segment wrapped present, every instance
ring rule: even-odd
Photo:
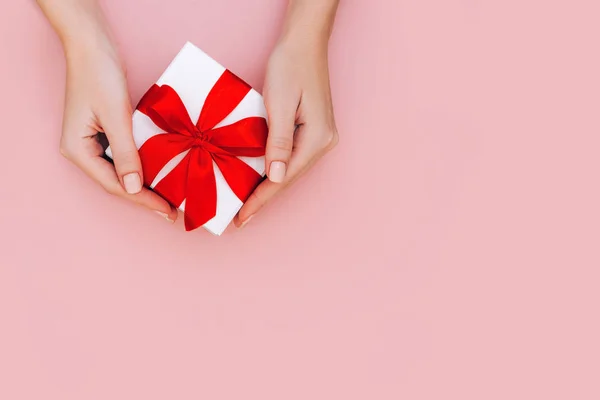
[[[264,156],[268,130],[264,103],[261,95],[243,81],[191,43],[187,43],[157,82],[142,98],[133,116],[133,133],[142,163],[145,185],[152,189],[184,213],[186,231],[202,227],[218,236],[224,231],[252,192],[264,177],[265,169]],[[106,155],[111,156],[110,146]]]

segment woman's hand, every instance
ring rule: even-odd
[[[102,39],[93,46],[69,48],[67,52],[67,77],[66,100],[62,135],[60,148],[63,155],[99,184],[109,193],[134,202],[156,212],[170,221],[177,219],[177,211],[165,200],[153,192],[143,187],[143,173],[137,149],[132,136],[132,109],[128,92],[125,74],[115,50],[108,40]],[[98,132],[104,132],[111,147],[114,165],[103,158],[104,148],[100,142]]]
[[[337,1],[325,0],[315,7],[313,1],[297,0],[291,3],[288,18],[288,26],[271,56],[268,64],[264,88],[264,97],[269,119],[269,133],[266,152],[266,168],[268,179],[261,183],[243,206],[235,220],[237,226],[242,227],[266,204],[280,192],[292,184],[338,143],[338,134],[335,123],[330,89],[328,65],[328,42],[330,30]],[[329,19],[324,21],[322,29],[316,32],[307,32],[296,29],[307,26],[300,22],[309,17],[307,11],[314,12],[317,19],[312,21],[319,26],[318,21],[325,13],[319,13],[329,1],[333,10]]]
[[[109,30],[97,0],[36,0],[63,42],[67,63],[67,77],[66,100],[60,149],[62,154],[110,193],[134,202],[158,213],[170,221],[177,219],[177,211],[165,200],[143,186],[143,174],[139,157],[132,135],[132,109],[128,92],[125,73],[117,52],[110,38]],[[104,159],[104,147],[100,142],[99,132],[104,132],[112,149],[114,165]]]

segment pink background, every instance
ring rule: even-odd
[[[484,0],[343,0],[331,48],[332,83],[342,144],[303,180],[239,232],[233,230],[220,239],[203,232],[185,234],[181,223],[171,227],[156,216],[106,195],[58,154],[65,65],[58,42],[32,1],[0,1],[1,150],[0,163],[0,399],[262,399],[600,399],[600,290],[600,195],[598,174],[600,170],[600,8],[597,1]],[[126,58],[134,102],[155,79],[186,40],[191,40],[260,90],[267,56],[280,27],[285,1],[265,0],[132,1],[106,0],[107,11]]]

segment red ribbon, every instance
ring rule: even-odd
[[[226,70],[212,88],[205,101],[198,122],[194,125],[182,101],[174,89],[166,85],[160,86],[154,85],[144,96],[136,109],[148,116],[165,133],[156,135],[147,140],[139,150],[144,176],[145,184],[149,186],[166,164],[176,156],[188,150],[188,152],[181,162],[164,178],[157,184],[154,190],[173,205],[178,206],[185,200],[185,228],[189,231],[202,226],[216,215],[217,201],[216,183],[213,166],[214,161],[232,190],[241,201],[245,202],[262,178],[255,170],[238,158],[238,156],[258,157],[264,155],[268,130],[266,120],[261,117],[249,117],[230,125],[213,128],[232,112],[252,88],[230,71]]]

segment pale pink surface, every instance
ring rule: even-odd
[[[244,229],[217,239],[204,232],[188,234],[145,211],[111,198],[58,155],[65,64],[57,41],[32,1],[0,1],[1,91],[0,308],[0,399],[21,399],[261,399],[600,399],[599,247],[600,97],[600,7],[596,1],[371,1],[343,0],[332,44],[331,68],[341,144],[324,162]],[[192,41],[260,89],[266,58],[280,28],[283,0],[130,1],[109,0],[106,5],[127,62],[134,101],[152,83],[187,39]]]

